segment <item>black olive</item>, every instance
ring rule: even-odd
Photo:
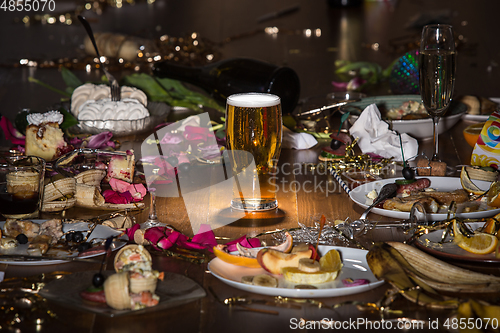
[[[77,250],[78,248],[78,252],[82,252],[87,250],[91,248],[91,244],[88,242],[83,242],[79,244]]]
[[[22,234],[17,235],[16,237],[16,241],[20,244],[24,244],[28,243],[28,237],[24,234],[20,233]]]
[[[178,167],[178,171],[182,174],[186,174],[190,172],[190,167],[191,169],[190,163],[181,163]]]
[[[330,145],[331,149],[335,150],[339,149],[342,145],[343,143],[341,141],[334,139],[332,139]]]
[[[415,177],[415,173],[413,169],[409,167],[404,167],[402,171],[403,177],[408,180],[414,179]]]
[[[103,285],[105,278],[102,273],[97,273],[93,276],[92,283],[95,287],[99,287]]]
[[[82,242],[84,237],[83,238],[83,233],[80,231],[75,231],[73,234],[73,241],[77,243],[78,243]]]
[[[74,233],[72,232],[70,232],[66,234],[65,238],[67,242],[70,242],[74,241]]]
[[[173,155],[169,157],[166,160],[170,165],[174,167],[177,166],[178,162],[179,162],[177,157]]]

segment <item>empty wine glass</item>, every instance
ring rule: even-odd
[[[434,145],[435,148],[432,160],[439,160],[438,153],[438,125],[440,117],[445,114],[451,102],[454,86],[455,79],[456,59],[455,44],[453,34],[452,26],[440,24],[433,24],[424,26],[422,33],[419,54],[419,76],[420,92],[423,103],[428,113],[432,117],[433,123]]]

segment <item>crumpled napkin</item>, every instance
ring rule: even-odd
[[[314,137],[314,136],[308,133],[298,133],[294,132],[287,128],[288,127],[283,126],[283,131],[282,148],[291,148],[300,150],[303,149],[308,149],[316,145],[318,142]]]
[[[395,161],[403,161],[402,153],[399,135],[396,132],[389,129],[389,123],[382,121],[380,112],[375,104],[371,104],[365,108],[359,117],[349,131],[352,136],[359,139],[357,144],[364,154],[369,153],[377,154],[385,158],[389,158],[393,157]],[[405,158],[407,159],[418,154],[418,141],[414,138],[405,133],[401,133],[401,138],[403,145],[403,150]]]

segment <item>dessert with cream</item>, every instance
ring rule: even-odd
[[[104,99],[96,100],[89,100],[85,102],[80,106],[77,118],[80,121],[93,120],[99,120],[103,121],[112,120],[135,120],[145,118],[149,116],[149,112],[145,106],[137,100],[128,98],[125,98],[119,101],[112,101],[108,98]]]
[[[57,111],[50,111],[45,113],[35,113],[27,115],[28,126],[26,130],[26,142],[25,147],[26,155],[37,156],[42,158],[47,161],[51,161],[59,157],[73,148],[64,141],[63,133],[59,126],[63,121],[63,115]]]
[[[111,99],[110,87],[104,84],[98,85],[87,83],[76,88],[73,93],[71,99],[71,112],[77,117],[79,116],[80,108],[86,101],[98,101],[102,99]],[[133,87],[123,86],[121,88],[121,96],[122,100],[127,99],[132,99],[137,101],[147,107],[147,96],[143,91]],[[107,118],[94,118],[97,119],[109,119]]]

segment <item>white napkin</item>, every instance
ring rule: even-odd
[[[287,128],[288,127],[283,126],[283,133],[282,148],[291,148],[300,150],[303,149],[308,149],[316,145],[318,142],[314,137],[314,136],[308,133],[296,133]]]
[[[359,139],[357,144],[363,153],[375,153],[385,158],[389,158],[393,157],[395,161],[403,161],[400,140],[397,133],[389,129],[389,124],[381,120],[381,116],[380,112],[375,104],[371,104],[365,108],[359,117],[349,131],[352,136]],[[403,150],[405,158],[407,159],[418,154],[418,143],[416,139],[405,133],[401,133],[401,138],[403,145]]]

